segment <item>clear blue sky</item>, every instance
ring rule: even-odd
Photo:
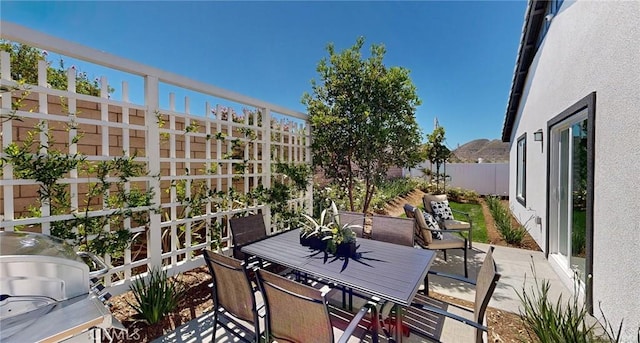
[[[387,50],[385,61],[386,66],[401,66],[408,69],[422,102],[415,115],[424,133],[433,131],[434,116],[446,130],[447,143],[452,148],[478,138],[496,139],[500,137],[526,5],[524,1],[322,2],[19,2],[1,1],[0,18],[62,38],[269,102],[304,112],[306,108],[299,102],[304,91],[310,92],[310,79],[317,78],[316,65],[326,54],[325,46],[332,41],[339,51],[352,45],[358,36],[365,36],[366,51],[372,43],[383,43]]]

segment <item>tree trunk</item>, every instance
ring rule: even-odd
[[[369,179],[367,180],[365,188],[366,192],[365,196],[365,200],[362,213],[367,213],[374,193],[375,191],[375,185],[371,184]]]
[[[351,163],[351,159],[349,156],[348,161],[347,173],[348,185],[348,195],[349,201],[350,211],[354,212],[354,201],[353,197],[354,177],[352,168]]]

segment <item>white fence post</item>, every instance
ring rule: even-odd
[[[262,127],[264,131],[263,134],[263,139],[264,143],[262,155],[262,162],[263,186],[268,190],[271,186],[271,158],[272,160],[271,145],[272,136],[271,131],[271,113],[269,108],[263,108],[263,119]],[[266,226],[271,233],[273,229],[271,218],[271,207],[269,205],[264,207],[264,217]]]
[[[160,171],[160,137],[158,124],[156,122],[156,114],[159,109],[158,77],[153,76],[145,76],[145,104],[147,108],[145,115],[145,124],[147,128],[146,139],[146,154],[150,178],[148,182],[148,187],[153,190],[154,194],[152,202],[156,206],[160,206],[161,202],[161,192],[159,179]],[[148,239],[148,249],[149,267],[161,267],[162,263],[162,241],[161,214],[150,210],[149,236]]]
[[[0,215],[0,220],[11,221],[14,219],[14,210],[12,198],[14,199],[14,185],[6,185],[3,187],[4,207],[4,219]],[[10,54],[5,51],[0,51],[0,78],[4,80],[11,80],[10,65]],[[2,124],[2,152],[13,140],[13,132],[11,120],[8,120]],[[1,103],[3,109],[12,109],[12,92],[2,92]],[[9,163],[4,163],[2,177],[6,181],[13,181],[13,166]],[[6,229],[13,231],[15,227],[11,226]]]

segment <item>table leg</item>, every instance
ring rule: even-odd
[[[402,306],[396,304],[394,305],[395,309],[395,316],[396,314],[395,327],[394,338],[396,343],[402,343],[403,337],[402,323],[403,321],[403,313]]]

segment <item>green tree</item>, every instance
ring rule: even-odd
[[[14,81],[18,81],[33,85],[38,85],[38,77],[37,68],[39,60],[46,60],[48,52],[23,44],[4,41],[0,41],[0,50],[8,51],[10,55],[11,71],[11,76]],[[61,58],[58,68],[51,67],[51,62],[48,62],[47,69],[47,82],[52,88],[66,90],[68,84],[64,62]],[[80,94],[84,94],[96,96],[100,96],[100,85],[97,79],[89,80],[86,72],[76,72],[76,92]],[[109,93],[113,92],[113,88],[109,87]]]
[[[337,54],[332,43],[327,46],[328,57],[322,58],[317,67],[320,81],[311,80],[313,94],[304,93],[302,101],[307,107],[313,140],[311,145],[314,165],[320,167],[327,176],[337,181],[346,191],[349,198],[350,209],[354,212],[354,188],[360,177],[365,183],[365,196],[362,211],[367,212],[377,185],[385,178],[390,166],[411,167],[420,162],[420,130],[415,118],[415,111],[420,102],[407,69],[400,67],[387,67],[382,63],[386,50],[383,45],[371,45],[370,58],[364,59],[360,51],[364,44],[364,38],[360,37],[353,46]]]
[[[446,176],[445,174],[440,172],[441,167],[446,163],[452,152],[444,145],[445,135],[445,128],[440,126],[434,129],[434,130],[431,134],[427,134],[427,141],[425,145],[426,155],[427,158],[431,163],[436,165],[436,188],[439,192],[440,179],[445,180]],[[446,181],[443,181],[443,190],[446,186]]]

